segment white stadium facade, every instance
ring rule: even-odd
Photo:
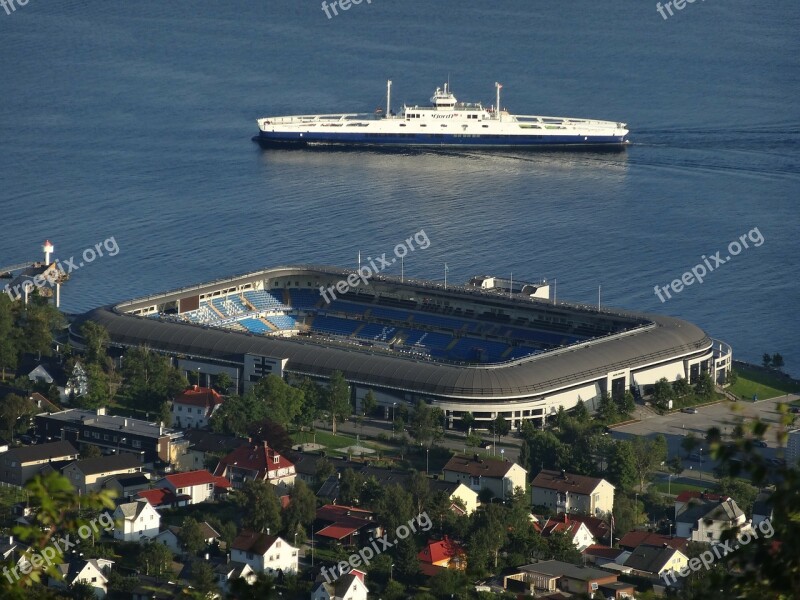
[[[206,382],[225,372],[242,392],[270,372],[293,380],[309,377],[323,383],[334,371],[341,371],[350,384],[355,405],[371,389],[386,409],[400,403],[415,404],[420,399],[443,410],[449,426],[467,410],[484,423],[502,414],[515,429],[524,419],[539,423],[563,406],[567,410],[583,399],[591,410],[603,393],[642,392],[662,377],[672,381],[686,377],[690,383],[707,371],[718,382],[731,367],[732,352],[728,344],[713,339],[695,325],[676,318],[552,301],[547,283],[507,285],[490,277],[476,278],[465,286],[445,286],[441,283],[382,276],[359,280],[355,270],[310,266],[290,266],[272,268],[99,308],[80,316],[70,327],[71,343],[81,347],[80,325],[88,319],[107,328],[111,346],[127,348],[145,345],[168,356],[186,373],[200,373]]]

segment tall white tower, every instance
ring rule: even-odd
[[[45,254],[45,265],[50,265],[50,255],[54,252],[54,247],[52,243],[48,240],[46,240],[43,245],[43,251]]]

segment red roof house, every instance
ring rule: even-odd
[[[226,477],[235,489],[241,488],[245,482],[255,480],[268,482],[274,485],[293,485],[296,476],[294,464],[269,446],[267,442],[252,443],[248,442],[221,459],[215,471],[215,475]]]
[[[322,539],[331,542],[338,542],[344,545],[353,545],[360,540],[364,542],[371,537],[381,537],[383,529],[375,522],[373,512],[358,508],[349,506],[329,504],[317,509],[314,525],[315,535],[318,539]]]
[[[182,506],[187,506],[190,502],[190,498],[187,494],[178,496],[168,489],[153,489],[138,492],[136,497],[146,499],[151,506],[158,510],[169,508],[174,508]]]
[[[226,491],[230,486],[230,482],[224,477],[212,475],[208,470],[198,470],[167,475],[156,483],[156,487],[167,489],[177,496],[185,495],[190,498],[189,504],[195,504],[203,502],[211,498],[217,493]]]
[[[172,404],[170,426],[178,428],[198,428],[207,427],[212,414],[222,405],[224,398],[212,388],[201,387],[194,385],[175,398]]]
[[[417,555],[420,562],[420,569],[425,575],[432,576],[436,574],[442,569],[452,569],[465,570],[467,565],[465,551],[455,542],[446,536],[441,540],[430,540]]]

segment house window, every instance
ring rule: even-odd
[[[137,440],[133,440],[132,443],[132,447],[137,448],[141,448],[141,441]]]
[[[84,437],[86,438],[90,437],[88,436],[90,435],[88,430],[84,430]]]
[[[93,432],[92,435],[93,438],[98,440],[100,439],[100,435],[99,432]]]

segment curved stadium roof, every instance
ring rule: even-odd
[[[126,314],[112,305],[90,311],[78,319],[76,326],[87,319],[106,327],[113,343],[128,346],[146,345],[168,353],[230,361],[240,363],[244,353],[289,359],[285,369],[291,372],[325,377],[338,369],[352,382],[456,399],[501,400],[530,397],[605,377],[610,372],[664,362],[711,348],[712,341],[698,326],[676,318],[618,311],[613,314],[649,321],[650,325],[554,350],[507,363],[482,365],[450,364],[398,354],[377,353],[362,349],[307,341],[297,337],[285,338],[268,337]],[[445,293],[464,300],[456,289]],[[508,300],[513,307],[524,303]]]

